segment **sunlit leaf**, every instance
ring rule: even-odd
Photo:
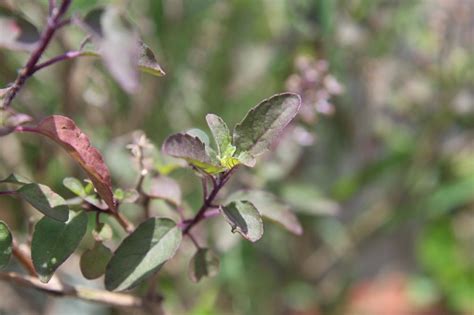
[[[232,144],[232,140],[230,132],[226,124],[223,119],[218,116],[214,114],[206,114],[206,120],[208,125],[212,133],[217,146],[219,155],[223,157],[228,149]],[[232,156],[233,152],[230,155]]]
[[[164,153],[175,157],[185,159],[190,164],[210,174],[218,173],[224,170],[224,168],[213,163],[206,151],[205,145],[196,137],[186,134],[178,133],[180,134],[175,134],[168,137],[163,144],[162,149]]]
[[[245,238],[252,242],[255,242],[261,238],[263,234],[263,224],[262,219],[258,211],[252,203],[248,201],[238,200],[240,201],[233,201],[222,207],[222,212],[228,222],[231,226],[233,232],[238,232]]]
[[[282,131],[297,114],[301,104],[301,99],[297,94],[289,93],[281,93],[264,100],[249,111],[243,120],[235,127],[233,135],[233,143],[237,148],[237,153],[246,152],[250,153],[252,156],[256,156],[264,152],[273,142]]]
[[[219,264],[220,266],[219,258],[210,249],[206,248],[200,248],[196,253],[191,260],[189,264],[189,276],[192,281],[196,283],[200,281],[204,277],[213,277],[217,275],[219,271]]]
[[[101,154],[96,148],[92,146],[88,137],[76,125],[72,119],[62,116],[55,115],[44,118],[37,127],[38,132],[50,138],[62,146],[75,161],[78,162],[88,175],[98,193],[111,210],[115,210],[116,206],[112,191],[111,179],[109,171],[103,159]]]
[[[86,279],[95,279],[101,277],[105,273],[106,267],[113,255],[112,251],[101,242],[96,242],[93,248],[87,250],[81,255],[80,264],[80,268],[83,275]]]
[[[180,229],[172,220],[165,218],[150,218],[138,226],[135,231],[126,238],[124,240],[115,252],[107,267],[105,277],[105,285],[108,290],[120,291],[130,289],[159,269],[166,261],[173,257],[180,244],[182,237],[182,233]]]
[[[45,283],[49,281],[58,267],[74,252],[82,239],[87,229],[88,218],[85,212],[81,212],[76,214],[71,212],[69,221],[64,223],[44,217],[36,224],[32,239],[31,252],[33,263],[40,280]]]
[[[65,200],[61,196],[57,194],[53,191],[47,186],[35,183],[29,183],[31,184],[26,184],[16,191],[21,198],[29,203],[38,210],[47,216],[53,219],[58,221],[65,222],[68,220],[69,212],[69,208],[66,204]]]
[[[63,185],[76,195],[81,197],[85,197],[86,195],[86,193],[81,181],[79,179],[72,177],[67,177],[63,179]]]
[[[248,200],[254,205],[262,216],[280,224],[289,231],[297,235],[301,235],[303,231],[302,227],[295,214],[291,212],[289,207],[283,204],[277,200],[276,196],[268,192],[259,190],[241,190],[234,193],[228,197],[227,201],[238,200]]]
[[[12,252],[12,243],[13,241],[11,233],[6,223],[0,220],[0,270],[7,266],[10,260],[10,259]]]

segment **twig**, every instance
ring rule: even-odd
[[[29,287],[57,296],[72,297],[87,301],[105,304],[120,307],[128,307],[143,308],[148,306],[149,302],[143,299],[129,294],[109,292],[109,291],[87,288],[77,286],[77,287],[72,286],[59,283],[50,283],[46,284],[41,282],[38,278],[19,274],[14,272],[2,272],[0,275],[0,280],[2,280],[17,284],[24,287]]]
[[[16,241],[13,241],[12,252],[13,255],[28,272],[31,276],[37,276],[37,274],[32,262],[31,258],[30,258],[28,253],[22,248],[21,247]]]
[[[31,70],[32,74],[33,74],[42,69],[55,63],[67,60],[73,59],[77,57],[81,56],[82,52],[80,51],[70,51],[60,55],[52,58],[42,63],[38,64]]]
[[[202,220],[206,218],[206,213],[208,209],[212,207],[214,200],[218,193],[221,189],[227,182],[233,173],[239,167],[237,166],[222,174],[217,180],[215,185],[207,197],[204,201],[203,204],[193,219],[186,224],[183,224],[183,234],[188,234],[191,229]]]
[[[3,195],[13,195],[17,193],[16,191],[0,191],[0,196]]]
[[[62,25],[62,18],[71,4],[72,0],[63,0],[60,7],[53,9],[52,15],[48,17],[47,25],[40,38],[38,45],[31,55],[29,59],[24,67],[4,98],[3,106],[4,110],[8,108],[15,97],[27,80],[34,72],[35,67],[49,44],[55,33]],[[54,2],[50,0],[50,5],[54,5]]]

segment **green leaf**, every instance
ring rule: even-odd
[[[237,148],[237,153],[247,152],[254,156],[261,154],[266,150],[295,116],[298,112],[301,105],[301,99],[297,94],[289,93],[281,93],[264,100],[249,111],[243,120],[235,127],[233,135],[233,143]]]
[[[237,158],[241,164],[242,164],[249,167],[254,167],[256,163],[256,159],[249,153],[245,151],[244,152],[240,152],[240,153],[237,157]]]
[[[12,252],[12,243],[13,241],[11,233],[6,223],[0,220],[0,270],[7,266],[9,262]]]
[[[139,69],[143,72],[157,76],[163,76],[166,74],[157,61],[155,56],[152,50],[146,44],[139,40],[140,50],[140,54],[138,62]]]
[[[122,203],[133,203],[138,200],[139,196],[139,193],[134,189],[130,189],[124,190],[120,188],[117,188],[114,192],[114,198]]]
[[[142,280],[156,271],[168,260],[173,257],[180,244],[182,237],[181,229],[172,220],[165,218],[150,218],[138,226],[135,231],[126,238],[124,240],[115,252],[107,267],[105,277],[105,285],[108,290],[120,291],[129,289],[135,286]]]
[[[280,224],[289,231],[297,235],[301,235],[303,231],[300,222],[294,213],[290,211],[289,206],[281,204],[274,195],[268,192],[259,190],[240,190],[230,195],[227,200],[229,201],[238,200],[248,200],[256,207],[262,216],[272,221]]]
[[[65,222],[68,220],[69,208],[66,204],[65,200],[61,196],[57,194],[53,191],[47,186],[35,183],[27,184],[16,191],[20,197],[29,203],[38,210],[47,216],[58,221]]]
[[[2,180],[0,180],[0,183],[4,183],[19,184],[27,184],[32,183],[31,180],[28,179],[22,176],[15,174],[11,174],[6,178]]]
[[[113,255],[112,251],[101,242],[96,242],[93,248],[87,250],[81,255],[80,264],[80,268],[82,273],[85,278],[90,280],[99,278],[105,273],[106,267]]]
[[[258,211],[255,207],[251,202],[247,201],[237,200],[239,201],[232,201],[222,208],[222,212],[228,222],[232,227],[232,232],[238,232],[245,238],[252,242],[255,242],[261,238],[263,234],[263,224],[262,219]]]
[[[147,175],[144,179],[142,186],[143,192],[151,198],[156,198],[165,200],[171,203],[176,206],[180,205],[182,201],[182,196],[181,189],[178,183],[173,179],[169,177],[163,175],[159,175],[155,176]]]
[[[224,157],[226,152],[228,154],[229,147],[232,147],[232,140],[230,132],[226,124],[223,119],[216,115],[212,114],[206,114],[206,120],[208,125],[212,133],[218,149],[218,153],[220,157]],[[230,153],[231,157],[234,152]],[[235,147],[234,150],[235,152]]]
[[[104,8],[97,8],[88,13],[84,19],[85,28],[92,36],[93,41],[99,52],[108,70],[125,91],[131,93],[136,91],[138,87],[138,65],[140,57],[140,53],[139,36],[135,29],[118,8],[111,6]]]
[[[196,283],[200,281],[204,277],[213,277],[218,274],[220,264],[219,259],[210,249],[206,248],[200,248],[193,257],[190,262],[189,267],[189,271],[188,273],[191,280]]]
[[[32,240],[31,253],[34,266],[38,274],[40,280],[45,283],[49,281],[56,270],[76,249],[86,232],[87,228],[88,218],[85,212],[75,213],[71,212],[69,220],[65,223],[60,222],[44,217],[36,224]]]
[[[113,232],[112,228],[109,224],[105,223],[100,223],[92,232],[93,237],[98,241],[100,241],[111,240],[113,236]]]
[[[67,177],[63,179],[63,185],[76,195],[81,197],[85,197],[86,195],[86,193],[84,187],[81,182],[81,181],[76,178],[72,177]]]
[[[185,159],[190,164],[210,174],[219,173],[225,169],[219,165],[215,165],[207,153],[204,143],[199,138],[186,134],[178,133],[168,137],[163,144],[162,149],[164,153],[174,157]]]
[[[40,38],[40,34],[36,27],[21,15],[4,7],[0,6],[0,47],[4,47],[8,49],[30,51],[34,49]]]

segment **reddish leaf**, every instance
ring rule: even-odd
[[[72,158],[78,162],[88,175],[98,193],[112,211],[115,211],[116,205],[113,195],[110,175],[109,170],[104,161],[100,152],[95,147],[91,146],[89,139],[76,125],[72,119],[62,116],[54,115],[45,118],[38,124],[37,129],[38,132],[50,138],[62,146],[69,154]]]

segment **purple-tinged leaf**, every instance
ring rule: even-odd
[[[190,164],[210,174],[219,173],[225,168],[214,164],[208,154],[207,155],[205,144],[199,140],[199,138],[186,134],[178,133],[180,134],[175,134],[168,137],[163,144],[162,149],[164,153],[174,157],[185,159]]]
[[[143,181],[142,188],[144,193],[151,198],[163,199],[171,203],[176,206],[180,205],[182,201],[182,196],[181,189],[178,183],[173,179],[169,177],[163,175],[159,175],[153,176],[147,175]]]
[[[0,5],[0,47],[4,47],[8,49],[26,51],[30,51],[34,49],[40,38],[40,34],[34,25],[27,20],[23,16]]]
[[[38,132],[48,137],[62,146],[68,153],[84,170],[88,175],[98,193],[113,212],[116,208],[116,204],[113,195],[110,173],[103,159],[101,154],[96,148],[92,146],[88,137],[76,125],[72,119],[62,116],[54,115],[45,118],[38,124],[37,129]]]
[[[233,143],[237,148],[237,153],[245,152],[249,152],[252,156],[256,156],[265,152],[272,143],[297,114],[301,105],[301,99],[299,95],[292,93],[281,93],[264,100],[250,110],[242,121],[236,125],[233,135]]]

